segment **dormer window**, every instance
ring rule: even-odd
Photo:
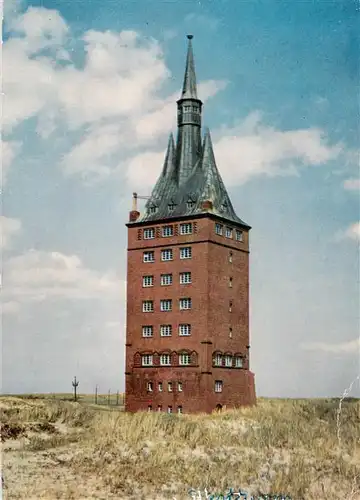
[[[194,207],[195,206],[195,202],[191,199],[190,198],[187,202],[187,208],[190,209]]]
[[[168,204],[168,208],[169,212],[173,212],[176,206],[175,203],[172,202]]]
[[[223,203],[222,203],[221,207],[221,211],[224,212],[226,212],[228,207],[227,208],[227,203],[225,202]]]
[[[157,210],[157,206],[154,204],[150,204],[152,205],[149,205],[148,209],[148,213],[151,214],[155,214]]]

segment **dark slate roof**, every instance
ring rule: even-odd
[[[250,228],[236,214],[216,164],[211,138],[209,129],[206,131],[203,144],[201,144],[200,126],[190,121],[178,127],[177,145],[175,146],[172,134],[170,135],[163,168],[159,178],[145,206],[144,213],[133,223],[152,222],[167,219],[178,218],[203,214],[212,214],[223,219]],[[179,113],[183,112],[183,100],[192,99],[201,102],[197,98],[195,72],[193,54],[190,35],[188,46],[188,52],[182,97],[178,103]],[[213,207],[205,210],[202,204],[206,201],[211,201]],[[180,146],[184,143],[188,144],[186,148]]]

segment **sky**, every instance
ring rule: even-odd
[[[257,396],[273,397],[317,397],[360,396],[359,253],[360,234],[358,121],[359,43],[358,9],[356,1],[279,2],[274,0],[163,1],[143,0],[48,0],[28,2],[5,0],[2,63],[2,387],[3,393],[70,392],[73,376],[78,376],[80,392],[124,390],[124,367],[127,223],[133,190],[148,196],[162,167],[169,132],[176,132],[176,101],[180,96],[186,53],[186,34],[192,33],[199,95],[204,103],[203,124],[211,130],[217,164],[239,217],[250,225],[251,367],[255,374]]]

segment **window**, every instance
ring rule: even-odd
[[[168,406],[168,409],[167,411],[170,415],[172,412],[172,406]]]
[[[178,414],[182,414],[182,406],[178,406],[177,412]]]
[[[148,229],[144,229],[144,239],[154,239],[155,237],[155,228],[146,228]]]
[[[214,365],[217,366],[222,366],[222,355],[220,354],[216,354],[213,361],[214,361]]]
[[[229,312],[233,312],[232,311],[233,302],[231,301],[229,301]]]
[[[151,355],[143,355],[142,358],[142,366],[152,366],[153,364],[153,356]]]
[[[155,256],[154,251],[145,251],[147,252],[143,252],[143,262],[154,262],[155,260]]]
[[[219,393],[222,392],[223,386],[223,382],[221,381],[215,381],[215,392]]]
[[[172,274],[162,274],[161,277],[161,286],[165,286],[173,284],[172,283]]]
[[[192,251],[191,247],[182,247],[184,248],[180,248],[180,259],[190,259],[192,256]]]
[[[154,276],[143,276],[143,287],[152,287],[154,284]]]
[[[232,338],[232,329],[230,326],[229,331],[229,338]]]
[[[231,276],[229,279],[229,287],[232,287],[233,285],[233,279]]]
[[[190,200],[188,200],[187,203],[187,208],[190,209],[194,207],[195,203],[194,201]]]
[[[226,237],[228,238],[232,238],[233,234],[233,232],[232,228],[226,227],[225,234]]]
[[[152,411],[152,407],[150,404],[148,407],[148,412],[151,412]]]
[[[162,382],[159,382],[158,385],[158,391],[161,392],[163,391],[163,386]]]
[[[160,365],[163,366],[170,366],[171,364],[171,359],[170,354],[162,354],[160,357]]]
[[[161,250],[161,260],[164,261],[169,261],[173,259],[173,253],[172,249]]]
[[[218,235],[222,235],[223,233],[223,226],[220,224],[216,223],[215,226],[215,233]]]
[[[168,208],[169,212],[173,212],[176,206],[174,203],[169,203]]]
[[[172,326],[170,325],[161,325],[160,328],[160,335],[163,336],[171,336],[172,332]]]
[[[232,356],[228,355],[226,356],[225,357],[225,366],[228,367],[232,367]]]
[[[237,356],[235,359],[235,366],[238,368],[242,368],[243,366],[243,358],[241,356]]]
[[[159,412],[163,411],[162,410],[162,405],[158,405],[157,410]]]
[[[173,387],[172,386],[172,382],[168,382],[168,392],[172,392]]]
[[[162,237],[169,237],[173,236],[174,233],[174,229],[172,225],[162,226]]]
[[[236,230],[236,240],[239,241],[243,241],[243,232],[239,230]]]
[[[149,300],[145,300],[147,301],[143,301],[142,306],[142,311],[145,312],[153,312],[154,310],[154,305],[153,301]]]
[[[191,358],[190,354],[180,354],[179,357],[179,364],[183,366],[190,365],[191,363]]]
[[[189,336],[191,333],[191,325],[189,324],[180,324],[179,327],[179,335],[182,336]]]
[[[181,272],[180,275],[180,284],[187,284],[191,283],[191,272]]]
[[[178,392],[182,392],[183,390],[182,382],[178,382]]]
[[[191,298],[183,298],[179,300],[180,310],[187,310],[191,309],[192,305],[192,303]]]
[[[161,311],[171,311],[172,309],[172,300],[170,299],[160,300],[160,307]]]
[[[151,214],[155,214],[157,209],[158,208],[154,205],[153,205],[149,207],[148,212]]]
[[[233,261],[233,253],[231,250],[229,253],[229,262],[232,263]]]
[[[180,234],[182,235],[191,234],[192,232],[192,223],[183,223],[185,224],[180,224]]]
[[[147,391],[149,392],[153,392],[153,383],[151,382],[147,382]]]
[[[142,336],[145,337],[152,337],[153,335],[153,326],[146,325],[148,326],[142,326]]]

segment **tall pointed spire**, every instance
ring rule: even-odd
[[[194,59],[192,45],[192,41],[193,35],[187,35],[188,40],[188,47],[186,65],[184,80],[182,94],[180,99],[197,99],[197,89]]]
[[[165,159],[162,171],[152,191],[151,197],[149,201],[150,204],[161,198],[164,193],[165,193],[167,185],[173,171],[174,166],[175,162],[175,147],[174,142],[173,135],[174,134],[170,133]]]

